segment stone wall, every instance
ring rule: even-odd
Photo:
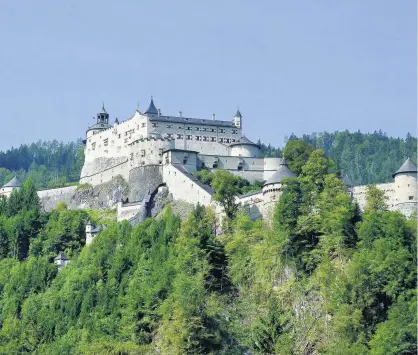
[[[133,168],[129,173],[129,202],[133,202],[142,201],[144,197],[147,193],[151,193],[163,183],[162,166],[158,165],[148,165],[150,166],[145,166]]]

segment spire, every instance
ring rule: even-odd
[[[116,117],[114,122],[115,124],[119,124],[119,121],[117,117]]]
[[[158,111],[155,106],[153,101],[153,97],[151,95],[151,100],[150,104],[148,108],[145,112],[145,114],[156,115],[158,115]]]
[[[237,117],[242,118],[242,116],[240,112],[239,107],[237,107],[237,109],[236,113],[234,117]]]
[[[102,102],[102,113],[107,113],[106,108],[105,110],[104,102]]]

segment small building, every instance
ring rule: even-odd
[[[4,185],[2,187],[0,190],[0,195],[2,195],[6,197],[9,197],[14,190],[18,189],[21,185],[21,183],[17,177],[15,176],[14,178]]]
[[[70,260],[68,259],[64,253],[65,252],[61,252],[63,251],[59,252],[57,256],[54,260],[54,264],[58,266],[59,270],[60,270],[66,266],[66,264],[68,264]]]
[[[86,230],[85,228],[86,236],[86,245],[90,245],[93,241],[99,232],[107,228],[105,225],[101,226],[97,226],[94,224],[89,220],[86,225]]]

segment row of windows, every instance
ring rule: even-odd
[[[216,128],[196,127],[195,128],[196,131],[209,132],[215,132],[217,131]],[[188,131],[192,131],[194,127],[190,126],[182,127],[184,126],[178,126],[179,129],[184,129]],[[159,127],[159,123],[157,122],[152,122],[152,127],[156,128]],[[219,133],[226,133],[226,129],[222,128],[219,128]],[[238,129],[232,129],[232,134],[238,134]],[[174,128],[174,125],[172,124],[167,124],[166,127],[169,128]],[[142,123],[141,126],[144,127],[145,127],[145,123]]]
[[[194,140],[198,141],[209,142],[216,142],[217,140],[217,138],[213,136],[210,137],[206,136],[196,136],[195,135]],[[223,143],[232,143],[236,141],[235,139],[231,138],[223,138],[223,137],[218,139],[218,142]],[[184,139],[184,135],[182,134],[177,134],[176,137],[176,139]],[[186,140],[193,140],[193,135],[186,135]],[[173,138],[173,134],[167,134],[167,138]]]

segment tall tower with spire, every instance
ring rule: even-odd
[[[240,129],[242,129],[242,116],[238,107],[236,113],[234,116],[232,121],[234,126]]]

